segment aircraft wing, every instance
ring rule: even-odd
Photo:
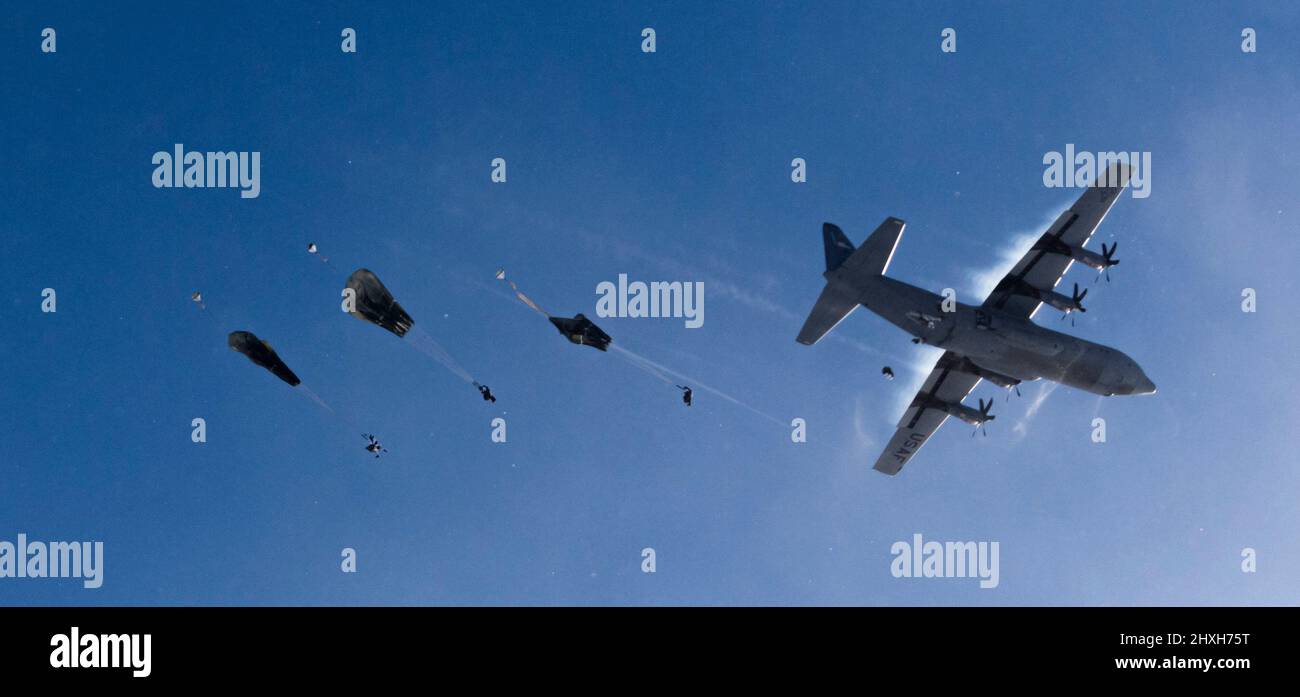
[[[896,432],[874,465],[875,470],[891,475],[897,474],[901,469],[948,417],[948,413],[940,409],[925,406],[930,397],[946,402],[959,403],[969,394],[980,381],[980,377],[956,370],[962,359],[950,351],[941,356],[925,381],[913,402],[905,411],[898,424]]]
[[[1110,168],[1105,181],[1108,186],[1089,186],[1072,207],[1063,213],[999,283],[984,302],[982,306],[1031,319],[1041,304],[1041,300],[1015,292],[1021,281],[1038,290],[1052,290],[1074,262],[1070,256],[1051,251],[1044,247],[1054,238],[1071,247],[1083,247],[1128,184],[1130,169],[1127,165],[1117,164]]]

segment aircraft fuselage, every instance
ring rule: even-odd
[[[1045,328],[1028,319],[985,308],[957,303],[950,313],[943,310],[941,296],[882,275],[849,283],[840,282],[835,271],[825,273],[828,281],[857,296],[861,304],[926,344],[947,350],[969,359],[980,368],[1023,381],[1046,379],[1102,396],[1154,393],[1155,387],[1136,362],[1121,351]]]

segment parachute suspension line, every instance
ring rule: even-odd
[[[657,370],[665,374],[674,376],[697,389],[702,389],[736,405],[748,410],[768,420],[781,426],[786,426],[785,422],[742,401],[720,390],[633,352],[619,345],[611,344],[610,349],[633,360],[641,363],[649,368]]]
[[[300,391],[318,405],[327,411],[332,414],[337,415],[333,408],[305,384],[299,384],[295,391]]]
[[[321,262],[330,270],[332,276],[336,275],[341,274],[341,270],[326,257],[320,257]]]
[[[343,400],[339,410],[335,410],[320,396],[304,384],[300,384],[293,389],[323,409],[339,424],[344,426],[346,430],[355,433],[361,433],[368,432],[368,427],[363,425],[360,415],[355,406],[351,405],[348,400]]]
[[[441,364],[464,381],[471,384],[477,384],[474,378],[453,356],[425,331],[420,326],[414,326],[407,333],[411,346]]]
[[[342,274],[342,270],[337,266],[326,256],[314,250],[317,247],[313,244],[308,247],[309,254],[323,264],[321,269],[327,274],[329,278],[333,279]]]
[[[338,422],[345,425],[348,430],[358,433],[365,431],[370,427],[363,425],[363,416],[356,406],[346,399],[342,400],[339,409],[335,409],[319,395],[304,384],[300,384],[295,390],[302,390],[305,397],[324,409]]]
[[[639,356],[628,351],[612,343],[609,347],[615,350],[615,354],[633,366],[645,372],[655,378],[667,384],[676,385],[674,381],[662,372],[657,369],[650,363],[646,361]]]
[[[405,338],[410,346],[443,366],[466,382],[478,386],[473,376],[437,341],[415,322],[373,272],[365,268],[359,268],[349,276],[346,287],[355,293],[356,307],[353,316],[367,321],[399,337]]]
[[[367,427],[362,425],[360,415],[354,407],[350,407],[345,399],[339,410],[335,410],[322,398],[304,384],[300,384],[294,391],[302,390],[304,396],[325,410],[338,422],[346,426],[348,430],[359,433],[367,430]]]

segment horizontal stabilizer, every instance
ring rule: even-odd
[[[838,286],[826,284],[797,338],[800,344],[813,345],[851,313],[859,304],[857,299],[841,290]]]

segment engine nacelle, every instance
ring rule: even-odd
[[[991,418],[979,411],[961,404],[946,403],[945,411],[951,415],[973,426],[979,426]]]
[[[1109,267],[1117,264],[1119,260],[1113,259],[1115,245],[1107,249],[1103,243],[1103,253],[1099,254],[1080,246],[1072,246],[1065,243],[1055,236],[1044,234],[1034,246],[1034,250],[1043,250],[1069,257],[1074,260],[1099,272],[1106,271]]]
[[[958,402],[947,402],[931,396],[927,396],[919,399],[914,406],[940,410],[973,426],[978,426],[995,418],[987,413],[987,408],[983,411],[969,407]]]
[[[1071,258],[1078,262],[1087,266],[1099,272],[1106,270],[1113,262],[1102,255],[1078,246],[1071,249]]]
[[[1082,295],[1076,297],[1066,296],[1054,290],[1037,288],[1021,279],[1014,279],[1000,284],[999,289],[1006,289],[1010,285],[1009,290],[1015,294],[1036,299],[1064,313],[1083,310],[1081,303]]]
[[[1038,291],[1036,297],[1046,304],[1062,312],[1067,313],[1082,309],[1080,304],[1070,297],[1052,290],[1053,291]]]

